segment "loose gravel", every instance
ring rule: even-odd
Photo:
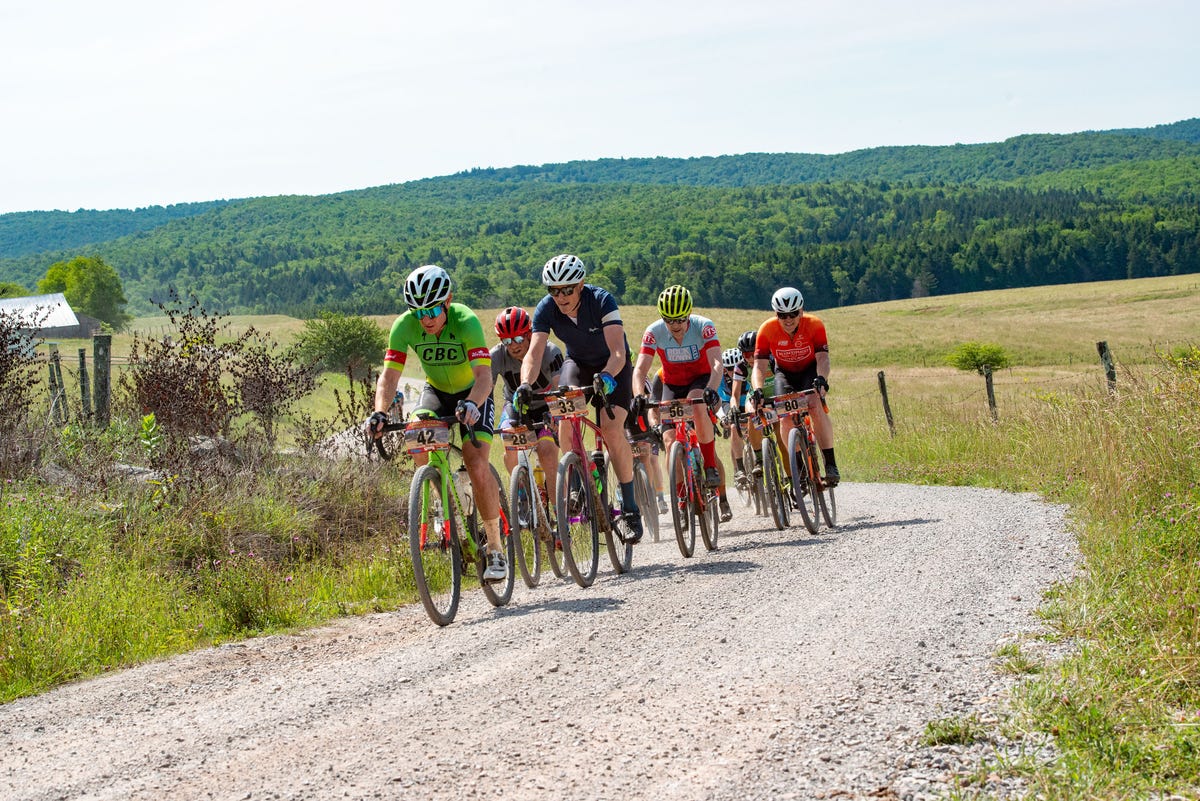
[[[638,546],[631,575],[604,573],[587,591],[547,576],[535,591],[518,584],[511,606],[495,611],[477,591],[466,594],[456,622],[443,630],[431,625],[420,607],[341,621],[320,629],[211,648],[86,681],[0,707],[0,799],[614,799],[922,799],[939,797],[995,750],[1036,746],[991,741],[965,746],[921,746],[927,722],[950,717],[996,718],[1016,678],[998,669],[997,647],[1037,635],[1035,610],[1048,586],[1071,578],[1078,556],[1061,508],[1027,496],[980,489],[847,483],[837,489],[841,526],[812,537],[799,526],[780,532],[735,504],[735,520],[723,526],[719,551],[682,559],[664,521],[663,540]],[[1011,779],[993,776],[985,786],[1001,797],[1022,791]]]

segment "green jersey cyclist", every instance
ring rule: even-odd
[[[438,265],[425,265],[411,272],[404,283],[404,300],[410,309],[399,316],[392,325],[382,371],[377,382],[373,413],[367,423],[377,438],[388,419],[387,411],[396,391],[410,348],[416,353],[427,378],[411,417],[456,415],[462,427],[474,426],[478,447],[465,445],[462,451],[474,498],[486,535],[488,553],[484,581],[501,581],[507,578],[508,567],[502,548],[499,515],[499,489],[490,468],[489,456],[493,430],[493,381],[490,356],[478,316],[463,304],[452,303],[452,284],[449,275]],[[414,457],[420,466],[428,457],[421,453]]]

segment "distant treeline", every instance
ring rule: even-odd
[[[594,279],[628,303],[650,303],[665,284],[684,283],[702,305],[760,309],[781,283],[801,287],[813,308],[986,289],[1200,272],[1200,120],[1136,132],[1018,137],[1003,143],[942,148],[881,148],[833,157],[762,154],[711,159],[614,160],[483,171],[329,196],[260,198],[229,203],[76,251],[69,248],[0,259],[0,278],[32,286],[50,263],[81,252],[100,255],[121,273],[132,312],[148,312],[169,287],[196,294],[212,310],[313,316],[324,309],[356,313],[390,313],[399,307],[402,278],[419,263],[439,262],[455,275],[457,298],[476,305],[530,304],[542,295],[538,279],[543,261],[559,252],[576,252],[590,265]],[[802,178],[798,163],[839,159],[836,175]]]

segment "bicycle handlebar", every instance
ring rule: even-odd
[[[367,445],[367,454],[370,454],[372,441],[381,458],[386,461],[390,461],[392,457],[387,451],[383,444],[382,435],[390,432],[404,430],[409,423],[403,422],[396,423],[385,423],[378,431],[379,436],[374,436],[373,432],[367,430],[371,438]],[[429,416],[420,419],[434,419],[448,424],[458,422],[466,428],[468,439],[477,447],[482,447],[482,443],[478,441],[474,426],[463,423],[457,418],[457,412],[465,403],[460,401],[456,410],[456,414],[447,416]]]

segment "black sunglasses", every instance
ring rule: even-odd
[[[554,297],[563,296],[569,297],[573,295],[576,289],[575,285],[565,287],[549,287],[548,290],[549,294]]]
[[[793,312],[777,312],[776,314],[777,318],[782,319],[790,319],[798,317],[802,313],[798,310]]]

